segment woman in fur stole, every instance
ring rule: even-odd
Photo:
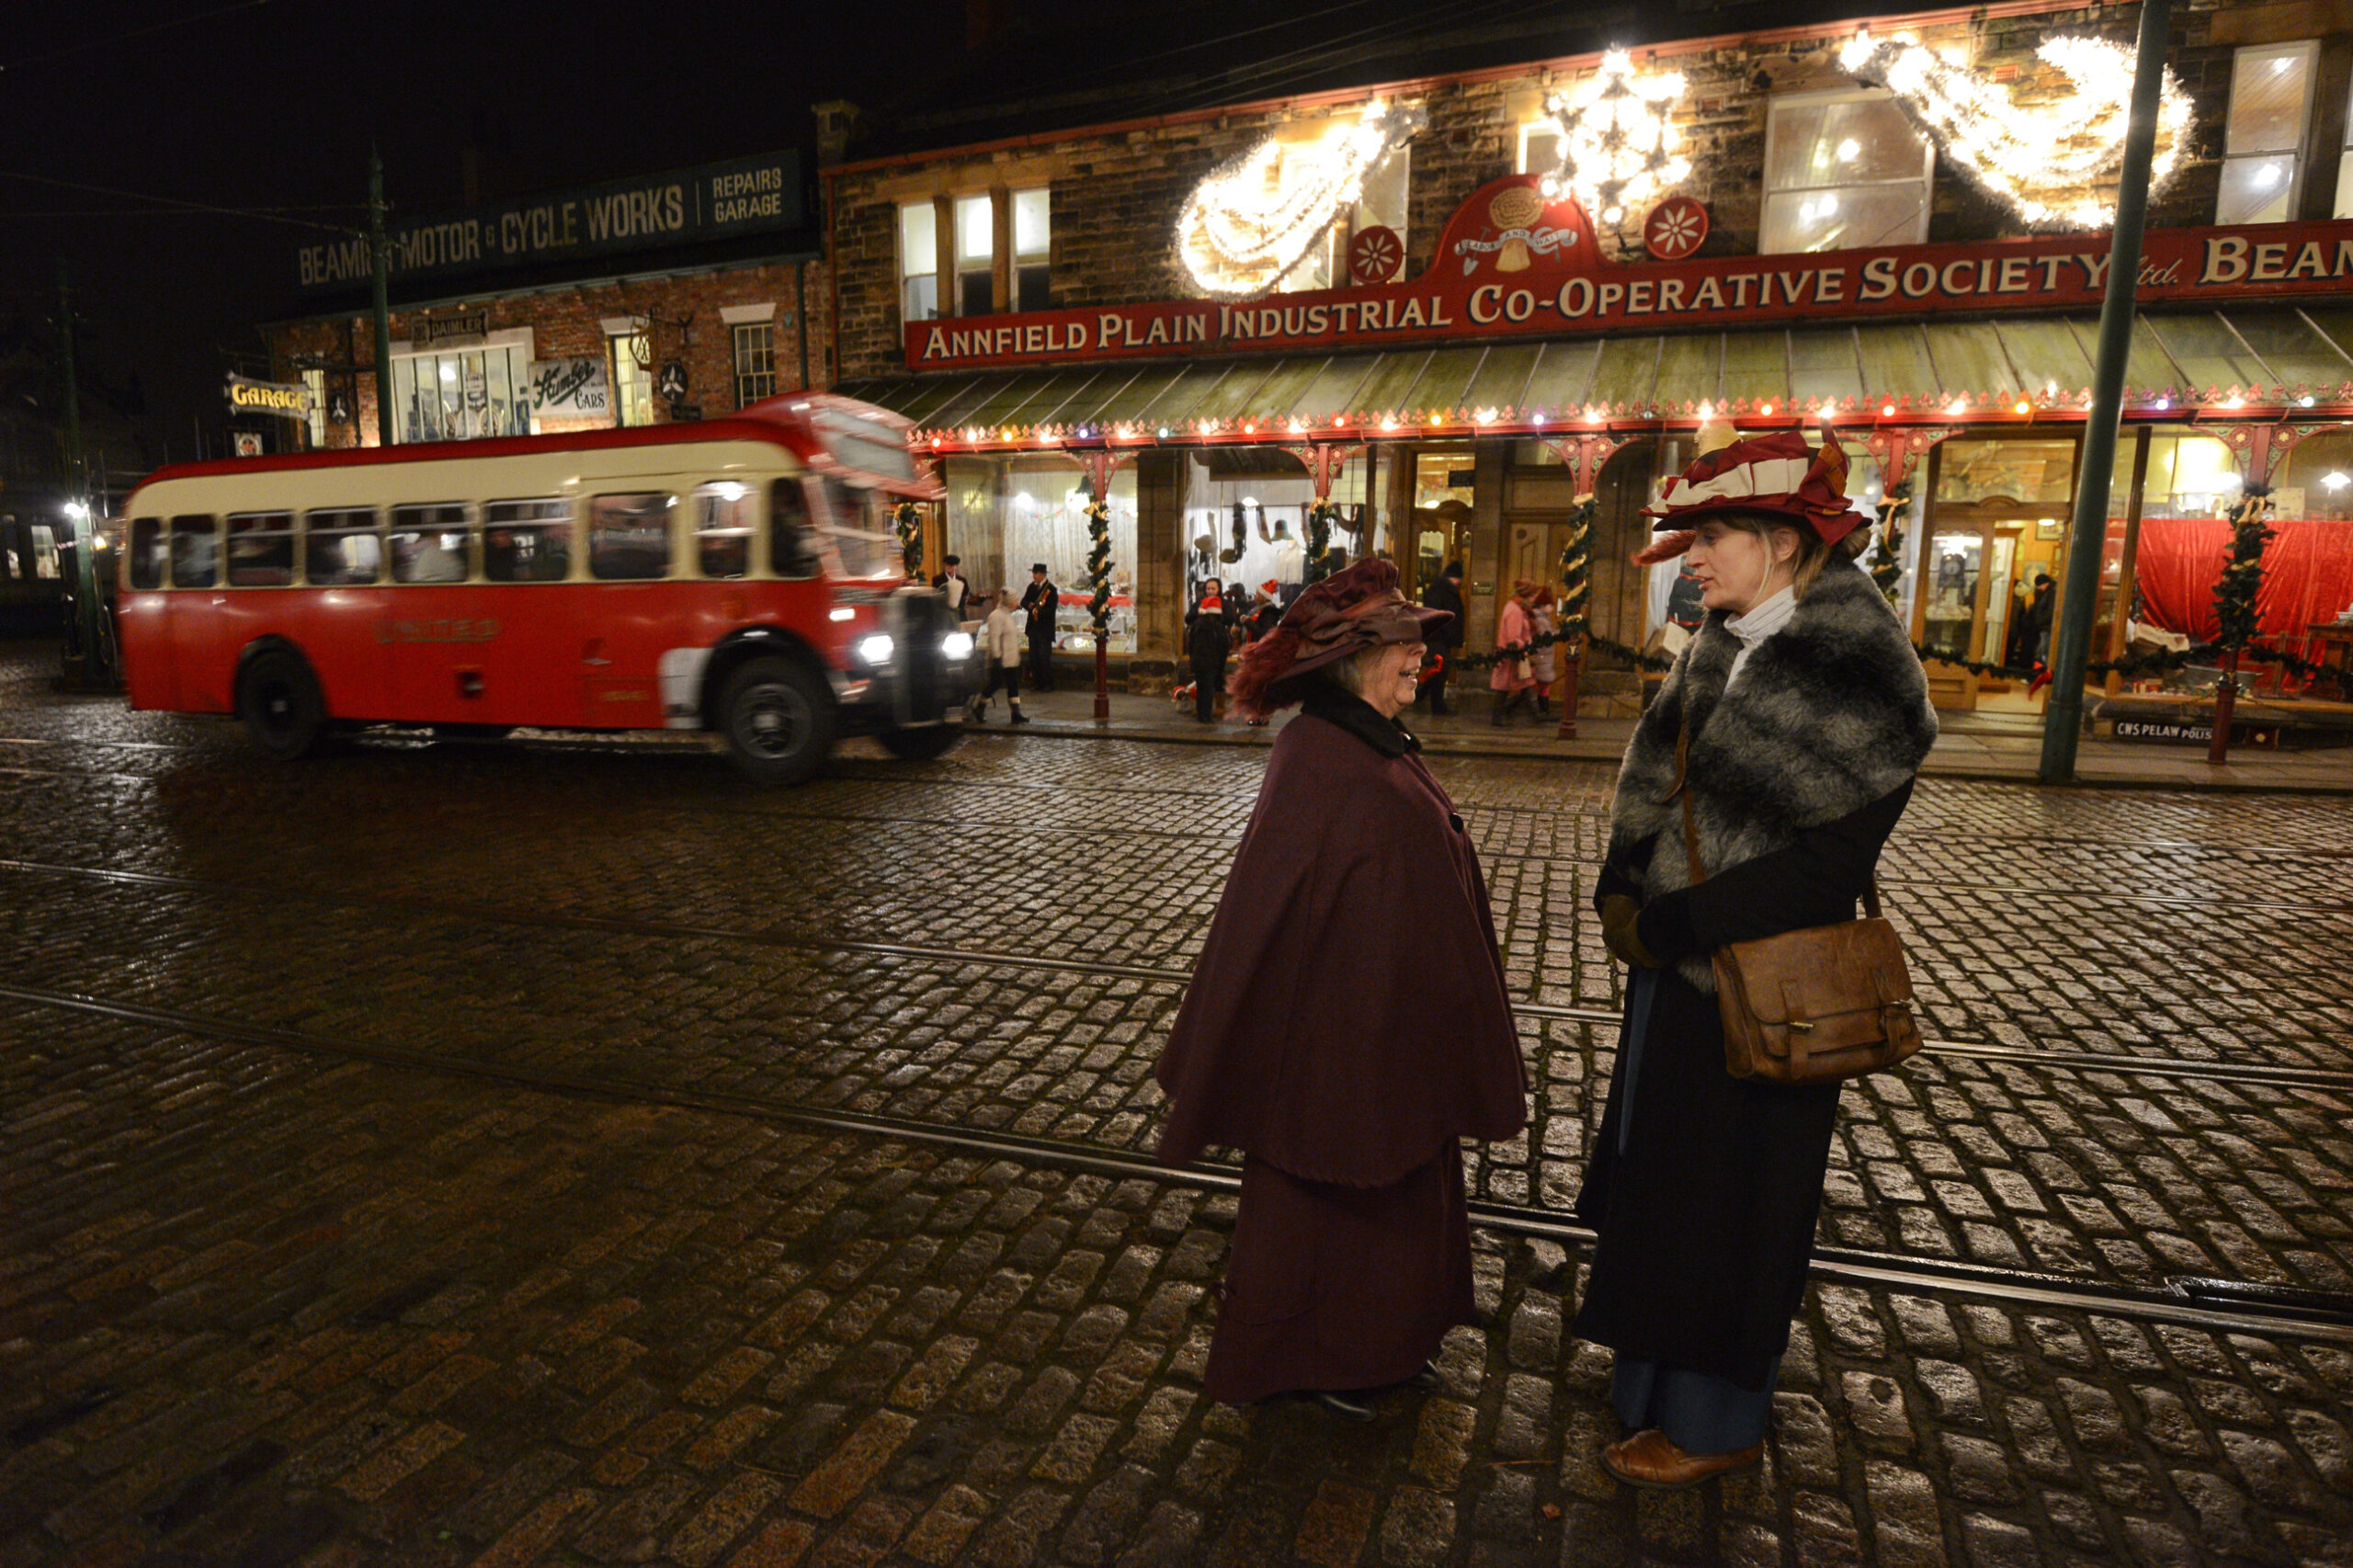
[[[1610,1397],[1630,1435],[1604,1450],[1604,1466],[1629,1484],[1681,1487],[1758,1463],[1777,1372],[1806,1277],[1840,1085],[1790,1086],[1733,1077],[1727,1070],[1711,954],[1723,945],[1850,919],[1938,731],[1921,663],[1882,595],[1854,562],[1870,531],[1845,494],[1846,456],[1833,440],[1816,452],[1790,432],[1736,443],[1702,457],[1667,484],[1654,516],[1664,537],[1634,559],[1646,564],[1688,553],[1709,613],[1638,724],[1615,789],[1610,841],[1595,895],[1609,950],[1631,967],[1625,1016],[1604,1116],[1575,1210],[1599,1237],[1574,1333],[1617,1351]],[[1692,886],[1677,789],[1689,790],[1705,880]],[[1677,734],[1688,728],[1688,770],[1677,778]]]
[[[1157,1152],[1164,1163],[1188,1164],[1212,1144],[1244,1152],[1239,1212],[1204,1378],[1211,1398],[1236,1405],[1296,1390],[1346,1420],[1371,1420],[1373,1391],[1417,1377],[1450,1326],[1471,1319],[1472,1278],[1460,1138],[1507,1139],[1524,1125],[1524,1073],[1484,885],[1464,824],[1395,717],[1414,700],[1427,629],[1450,618],[1404,600],[1392,563],[1374,558],[1310,585],[1243,658],[1233,686],[1236,710],[1256,718],[1299,702],[1304,710],[1276,735],[1260,794],[1155,1075],[1171,1100]]]

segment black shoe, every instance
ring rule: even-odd
[[[1376,1418],[1376,1410],[1370,1403],[1356,1392],[1310,1391],[1309,1397],[1336,1417],[1353,1423],[1369,1423]]]
[[[1016,725],[1026,724],[1031,722],[1017,709],[1011,715],[1008,721],[1009,724]]]

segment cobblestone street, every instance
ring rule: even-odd
[[[44,648],[0,645],[0,1568],[525,1563],[1222,1565],[2353,1563],[2353,798],[1923,780],[1881,869],[1921,997],[1928,1050],[1846,1090],[1812,1290],[1785,1365],[1762,1474],[1639,1499],[1602,1473],[1608,1354],[1568,1338],[1585,1250],[1568,1215],[1616,1046],[1619,979],[1587,909],[1613,769],[1601,762],[1434,757],[1483,852],[1535,1096],[1528,1131],[1471,1155],[1479,1322],[1449,1337],[1434,1392],[1392,1392],[1370,1426],[1345,1426],[1304,1401],[1222,1408],[1200,1393],[1237,1171],[1158,1171],[1154,1065],[1254,798],[1264,749],[983,733],[931,764],[854,745],[809,787],[764,792],[691,743],[552,735],[483,745],[374,736],[310,764],[267,767],[233,727],[56,694]]]

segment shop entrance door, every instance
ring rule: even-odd
[[[1519,513],[1507,527],[1498,591],[1499,597],[1507,593],[1511,583],[1523,578],[1552,588],[1558,599],[1560,557],[1569,540],[1569,526],[1565,515]]]
[[[1937,508],[1921,565],[1921,590],[1915,597],[1913,639],[1929,657],[2028,667],[2047,655],[2047,645],[2036,630],[2044,618],[2030,616],[2039,576],[2053,579],[2048,625],[2058,624],[2067,520],[2048,508],[2023,508],[2012,504],[1974,506],[1949,504]],[[2043,696],[2028,696],[2026,680],[1990,674],[1979,676],[1931,664],[1931,682],[1938,707],[2039,711]]]

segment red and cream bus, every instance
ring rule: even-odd
[[[905,580],[892,517],[900,502],[937,499],[938,482],[917,475],[899,416],[844,398],[807,392],[767,400],[723,420],[566,435],[382,448],[167,467],[145,481],[128,500],[118,615],[126,683],[132,708],[238,715],[264,751],[281,759],[307,754],[334,730],[392,722],[481,735],[524,726],[715,731],[745,773],[766,781],[795,781],[813,771],[841,733],[872,733],[900,757],[937,756],[955,743],[946,716],[967,698],[977,675],[971,637],[949,619],[938,596]]]

